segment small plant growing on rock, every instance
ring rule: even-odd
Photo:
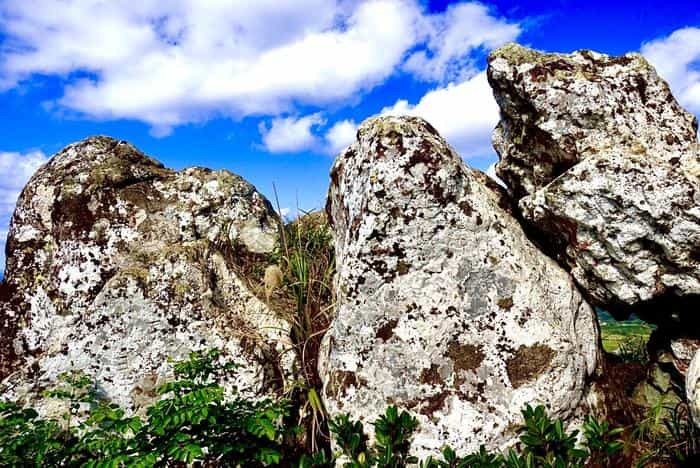
[[[322,385],[317,369],[319,348],[323,337],[330,323],[330,312],[333,306],[332,278],[335,272],[335,253],[333,245],[333,234],[324,212],[306,212],[299,210],[297,219],[283,226],[281,234],[281,244],[277,250],[268,260],[279,272],[281,277],[280,286],[271,294],[267,294],[268,303],[282,312],[292,325],[292,340],[301,364],[301,378],[295,387],[301,400],[301,424],[307,428],[307,446],[313,452],[327,448],[329,439],[325,409],[318,395]],[[282,214],[275,190],[277,208],[281,219]]]
[[[561,419],[553,420],[547,415],[543,406],[532,407],[528,404],[523,411],[524,423],[520,439],[526,448],[534,457],[535,462],[540,466],[548,468],[575,466],[582,465],[582,461],[586,458],[587,452],[576,447],[578,433],[577,429],[569,433],[564,428]]]
[[[388,468],[401,468],[405,466],[409,463],[417,463],[417,458],[409,456],[412,435],[418,426],[418,421],[408,413],[402,410],[401,414],[395,406],[389,406],[383,416],[380,416],[374,424],[377,454],[377,463]]]
[[[638,465],[643,466],[652,461],[666,461],[678,466],[697,466],[700,462],[700,432],[692,421],[687,403],[681,402],[672,406],[664,405],[662,400],[660,404],[652,408],[648,417],[640,427],[645,428],[634,433],[638,440],[645,442],[652,447],[640,461]]]
[[[329,427],[342,454],[348,460],[343,466],[347,468],[361,468],[371,466],[373,461],[368,446],[367,437],[364,432],[364,428],[361,422],[357,421],[351,421],[348,415],[340,415],[329,422]]]

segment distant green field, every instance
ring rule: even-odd
[[[598,310],[598,315],[601,327],[602,344],[605,351],[612,353],[618,353],[621,346],[629,345],[631,343],[646,343],[650,335],[654,328],[653,326],[634,317],[625,321],[617,321],[605,311]]]

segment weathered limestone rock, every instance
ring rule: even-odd
[[[0,363],[0,378],[10,373],[17,358],[15,352],[12,338],[16,335],[17,322],[16,317],[17,313],[10,302],[10,292],[8,286],[4,281],[0,281],[0,330],[3,330],[0,334]]]
[[[638,417],[646,417],[652,410],[652,408],[657,408],[661,417],[668,418],[672,416],[673,410],[677,404],[681,402],[682,395],[679,394],[678,388],[672,375],[667,371],[667,367],[662,367],[663,363],[656,363],[646,366],[646,373],[645,378],[638,383],[634,388],[630,397],[630,401],[642,409],[642,414]]]
[[[684,398],[683,389],[691,361],[700,347],[700,332],[692,321],[685,321],[680,324],[666,324],[655,329],[652,333],[647,344],[647,349],[650,358],[649,373],[653,372],[658,375],[665,374],[664,378],[671,382],[670,391],[665,393],[675,392],[678,398]],[[689,310],[686,318],[696,311]],[[662,386],[657,385],[660,389]]]
[[[3,311],[0,319],[10,333],[2,336],[2,360],[14,360],[14,372],[2,382],[4,396],[30,401],[63,372],[78,368],[95,379],[106,396],[127,407],[141,407],[155,383],[169,376],[168,357],[180,358],[197,349],[221,348],[242,365],[236,385],[254,394],[280,388],[293,369],[292,352],[279,357],[289,346],[289,326],[250,291],[238,268],[274,250],[280,223],[267,201],[248,183],[230,172],[193,168],[178,172],[170,171],[125,142],[103,137],[94,137],[66,147],[37,172],[21,194],[11,225],[7,251],[6,302],[13,306],[13,314]]]
[[[697,351],[690,364],[686,375],[686,379],[685,383],[687,400],[693,420],[698,427],[700,427],[700,351]]]
[[[582,298],[567,273],[530,243],[518,223],[509,213],[497,185],[485,183],[485,175],[469,168],[426,121],[408,117],[381,117],[368,120],[359,128],[358,139],[334,163],[327,209],[336,234],[337,274],[337,315],[327,335],[320,365],[326,405],[331,415],[345,412],[369,424],[391,404],[410,409],[421,421],[414,445],[419,456],[434,453],[447,443],[462,453],[477,449],[481,443],[492,449],[513,443],[522,407],[527,403],[543,403],[556,415],[571,420],[580,411],[598,360],[598,333],[593,310]]]
[[[501,111],[501,120],[493,136],[494,145],[500,157],[496,172],[508,185],[518,199],[523,218],[544,237],[542,244],[549,248],[596,304],[621,315],[634,311],[657,323],[678,319],[673,314],[696,313],[700,304],[700,152],[697,143],[697,120],[679,106],[666,84],[638,53],[613,58],[585,50],[570,54],[544,54],[512,44],[495,51],[489,58],[488,76]]]

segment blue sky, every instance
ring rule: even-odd
[[[634,51],[643,53],[670,83],[678,99],[688,109],[700,115],[700,8],[692,1],[523,1],[457,2],[406,0],[171,0],[0,0],[0,107],[3,123],[0,127],[0,250],[17,194],[33,171],[50,156],[67,144],[94,134],[105,134],[130,141],[146,153],[177,169],[194,165],[228,169],[245,177],[270,198],[274,181],[285,209],[323,207],[332,158],[351,141],[357,124],[371,115],[385,112],[418,114],[430,120],[472,166],[486,170],[495,160],[489,136],[499,116],[483,73],[487,51],[511,40],[543,50],[569,52],[583,47],[614,55]]]

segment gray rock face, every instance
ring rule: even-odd
[[[671,314],[700,306],[700,152],[697,142],[697,120],[679,106],[666,84],[639,54],[611,57],[587,51],[570,54],[543,54],[515,45],[508,45],[494,52],[489,59],[488,77],[501,110],[501,120],[492,138],[500,158],[496,171],[516,195],[523,218],[545,238],[543,242],[567,269],[595,303],[615,312],[644,312],[647,318],[660,323],[671,318]]]
[[[127,143],[104,137],[94,137],[66,147],[35,174],[21,194],[12,222],[7,247],[7,283],[3,287],[4,308],[0,319],[9,332],[1,337],[3,358],[15,361],[2,385],[5,396],[29,401],[65,371],[79,368],[95,379],[106,395],[125,407],[138,407],[155,383],[169,377],[168,357],[179,358],[196,349],[221,348],[242,365],[238,386],[255,394],[281,387],[292,370],[291,358],[280,359],[280,355],[289,345],[289,324],[277,316],[248,289],[246,280],[237,273],[239,266],[271,251],[276,246],[279,223],[268,202],[246,181],[228,172],[193,168],[178,172],[168,170]]]
[[[2,330],[2,334],[0,334],[0,356],[3,356],[0,360],[0,378],[12,372],[13,366],[17,362],[17,358],[11,337],[15,336],[17,331],[16,328],[18,324],[16,318],[17,313],[10,302],[10,290],[4,282],[0,282],[0,330]]]
[[[690,363],[686,376],[685,384],[687,401],[690,409],[691,415],[696,426],[700,427],[700,350],[695,353],[695,355]]]
[[[654,330],[651,335],[647,345],[647,349],[650,355],[651,361],[662,367],[664,371],[668,373],[675,383],[677,383],[679,388],[683,386],[683,381],[689,368],[691,361],[700,347],[700,339],[698,339],[698,330],[692,323],[683,323],[686,327],[659,327]],[[688,311],[689,314],[697,311]]]
[[[425,120],[406,117],[381,117],[366,121],[358,131],[359,138],[334,163],[327,209],[336,234],[337,274],[337,315],[327,335],[320,362],[325,402],[331,415],[345,412],[367,423],[374,420],[390,403],[409,409],[421,420],[414,446],[419,455],[428,455],[449,443],[461,453],[477,449],[481,443],[492,449],[513,443],[521,409],[527,403],[543,402],[556,415],[573,420],[588,392],[587,381],[596,369],[598,332],[593,311],[578,292],[568,274],[530,243],[516,220],[507,211],[502,192],[481,173],[470,169]]]

